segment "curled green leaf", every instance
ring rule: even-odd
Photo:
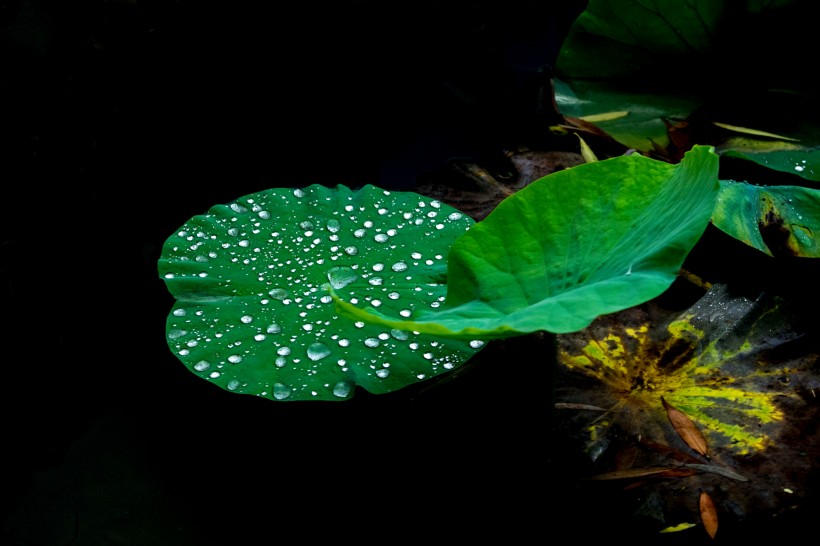
[[[637,305],[663,293],[675,279],[681,264],[706,229],[713,210],[718,189],[718,158],[710,146],[695,146],[677,166],[635,154],[584,164],[548,175],[502,201],[490,215],[458,238],[448,257],[448,291],[445,303],[437,309],[420,309],[407,318],[377,308],[358,298],[356,302],[334,293],[340,312],[354,319],[384,326],[450,337],[494,339],[541,331],[560,333],[576,331],[588,326],[595,317]]]

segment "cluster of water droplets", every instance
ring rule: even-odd
[[[348,398],[357,384],[376,392],[387,392],[457,367],[484,345],[481,341],[468,342],[440,339],[338,317],[328,286],[352,303],[382,307],[399,317],[410,318],[419,306],[439,307],[445,302],[446,286],[442,283],[446,252],[453,240],[469,228],[473,221],[451,208],[413,194],[417,200],[410,205],[389,192],[372,188],[366,196],[313,186],[302,190],[273,190],[249,196],[225,207],[215,207],[208,216],[194,218],[169,240],[168,252],[175,257],[165,276],[166,282],[180,281],[180,275],[196,280],[215,282],[231,297],[179,299],[169,319],[168,342],[174,352],[196,372],[230,390],[279,399]]]

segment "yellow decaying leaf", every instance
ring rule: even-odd
[[[778,139],[790,141],[799,141],[797,139],[753,129],[742,127],[716,122],[711,122],[717,126],[726,129],[741,133]]]
[[[705,491],[700,492],[699,506],[701,519],[705,529],[711,538],[714,538],[716,534],[718,526],[718,518],[716,508],[712,499]]]
[[[581,154],[584,160],[588,163],[597,162],[598,160],[596,155],[584,140],[581,136],[576,133],[576,135],[580,142],[581,150]]]
[[[672,406],[662,397],[660,397],[668,417],[675,429],[688,446],[700,454],[706,456],[708,451],[706,441],[703,435],[690,418],[683,413]]]
[[[584,116],[578,118],[591,123],[611,120],[616,119],[627,116],[630,113],[627,111],[612,111],[614,112],[609,112]]]
[[[669,533],[682,531],[691,528],[697,524],[691,523],[680,523],[679,525],[667,527],[661,530],[660,533]]]

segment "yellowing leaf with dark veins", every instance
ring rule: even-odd
[[[782,515],[810,497],[820,471],[814,463],[820,459],[820,406],[815,395],[820,391],[820,334],[812,313],[797,312],[800,302],[763,294],[755,298],[722,284],[703,285],[702,297],[692,296],[691,285],[678,283],[662,298],[598,319],[585,330],[556,336],[559,363],[555,379],[555,414],[550,431],[558,446],[585,462],[576,471],[581,489],[588,496],[614,477],[633,482],[625,499],[631,512],[665,513],[681,520],[694,516],[691,498],[681,491],[720,489],[732,510],[720,518],[747,517],[761,518]],[[699,460],[672,424],[660,398],[687,417],[702,434],[710,461]],[[673,466],[687,473],[653,471]],[[605,408],[607,412],[578,409],[586,406]],[[669,520],[659,520],[658,530],[669,526]],[[792,494],[772,495],[787,488]]]
[[[784,416],[776,401],[784,393],[763,388],[770,378],[789,373],[785,367],[763,368],[756,365],[756,354],[763,347],[784,339],[776,336],[761,346],[730,327],[748,321],[759,310],[754,301],[743,298],[726,299],[728,293],[725,286],[718,285],[693,307],[659,325],[647,318],[636,324],[607,324],[607,319],[599,321],[596,328],[575,334],[561,336],[559,359],[567,368],[603,382],[614,397],[610,405],[594,404],[625,412],[633,417],[640,413],[643,421],[654,414],[654,428],[662,428],[665,411],[658,402],[661,397],[691,419],[714,444],[728,447],[737,454],[747,454],[766,449],[772,442],[772,434]],[[777,315],[772,311],[756,318],[761,321]],[[561,400],[561,402],[594,403],[588,400]],[[606,421],[599,421],[594,427],[606,426]]]

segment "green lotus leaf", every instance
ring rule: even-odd
[[[278,400],[343,400],[352,397],[357,386],[380,395],[457,368],[479,350],[484,342],[447,339],[340,318],[329,295],[329,288],[400,315],[416,308],[436,307],[445,299],[446,254],[455,240],[475,223],[470,217],[443,203],[411,192],[389,192],[369,185],[355,191],[343,186],[332,188],[314,185],[301,189],[276,188],[249,195],[190,219],[165,241],[158,265],[159,274],[176,301],[167,319],[167,345],[190,371],[226,390]]]
[[[820,153],[815,149],[810,150],[802,149],[768,150],[764,149],[757,151],[728,150],[720,154],[721,156],[734,157],[751,161],[770,169],[795,175],[812,182],[820,182]]]
[[[570,78],[586,78],[597,79],[629,76],[642,70],[681,70],[680,60],[693,58],[695,53],[703,53],[712,49],[721,23],[727,10],[727,2],[719,0],[692,0],[686,3],[665,1],[655,2],[644,2],[636,0],[590,0],[585,10],[575,21],[557,59],[556,68],[558,75]]]
[[[790,255],[802,257],[820,257],[820,245],[817,240],[817,235],[820,231],[820,190],[798,186],[760,186],[742,182],[720,180],[719,198],[713,213],[712,223],[727,234],[768,255]]]
[[[362,297],[348,302],[340,293],[334,295],[341,312],[355,319],[391,327],[447,336],[488,339],[508,337],[538,331],[562,333],[580,330],[598,316],[640,304],[664,292],[674,280],[683,261],[704,232],[712,214],[718,190],[718,158],[712,147],[696,146],[676,165],[635,154],[620,156],[559,171],[538,180],[502,201],[485,219],[477,223],[454,243],[448,259],[448,291],[445,303],[437,309],[419,309],[410,320],[366,304]]]

